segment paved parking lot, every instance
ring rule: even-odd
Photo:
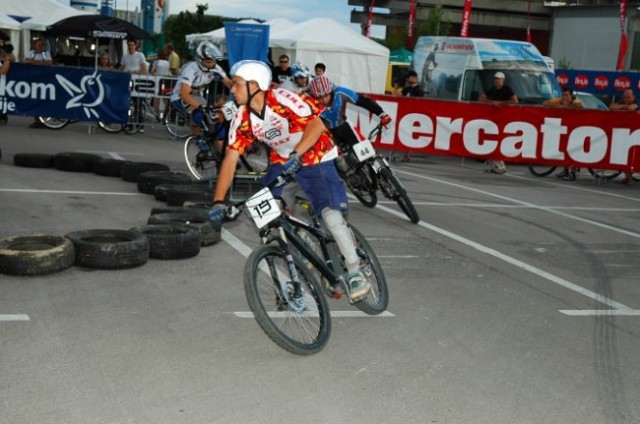
[[[373,210],[353,202],[349,219],[366,235],[381,259],[390,287],[389,315],[362,318],[344,301],[330,301],[334,327],[328,346],[317,355],[299,358],[276,347],[245,314],[248,310],[241,283],[245,256],[258,241],[246,217],[225,225],[222,242],[205,248],[194,258],[176,261],[151,260],[142,267],[118,271],[93,270],[77,267],[43,277],[0,276],[0,422],[10,424],[44,423],[58,424],[123,423],[136,424],[289,423],[479,423],[484,424],[543,423],[628,424],[640,422],[640,263],[640,186],[594,182],[584,170],[574,182],[532,177],[524,166],[510,165],[507,175],[483,174],[480,161],[418,156],[408,163],[394,163],[422,218],[418,226],[410,223],[395,204],[383,201]],[[134,183],[93,174],[16,167],[11,163],[14,153],[80,151],[131,160],[167,163],[173,170],[185,170],[181,143],[168,138],[161,129],[148,129],[145,135],[88,133],[86,124],[78,123],[59,131],[27,129],[30,118],[12,117],[8,126],[0,128],[0,237],[37,232],[64,234],[70,231],[101,228],[125,229],[145,223],[152,207],[163,205],[151,196],[138,193]]]

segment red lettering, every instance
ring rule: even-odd
[[[589,80],[587,76],[583,74],[580,74],[575,77],[574,81],[574,85],[578,88],[584,89],[585,88],[589,85]]]
[[[595,85],[596,89],[602,90],[606,89],[609,85],[609,81],[607,77],[602,75],[600,75],[595,79],[594,83],[594,87]]]

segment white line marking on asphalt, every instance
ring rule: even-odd
[[[20,189],[1,189],[0,187],[0,192],[12,192],[35,193],[41,193],[64,194],[73,194],[96,195],[106,195],[129,196],[139,196],[144,194],[139,192],[135,193],[113,192],[101,192],[79,191],[51,190]]]
[[[615,309],[611,310],[558,310],[563,314],[571,316],[640,316],[640,310],[628,309],[623,309],[621,310]]]
[[[251,254],[252,249],[228,231],[222,228],[221,233],[221,238],[232,247],[244,256],[247,257]],[[387,311],[375,316],[365,314],[359,311],[331,311],[331,316],[339,318],[353,318],[376,317],[395,317],[395,315]],[[237,311],[233,314],[241,318],[254,318],[253,312]],[[275,317],[277,313],[270,313],[270,316]],[[300,316],[298,313],[296,316]]]
[[[552,206],[539,206],[519,205],[497,204],[475,203],[457,203],[435,202],[416,202],[412,201],[413,205],[422,206],[447,207],[459,207],[482,208],[493,208],[516,209],[538,209],[542,208],[554,210],[590,211],[613,212],[636,212],[640,211],[640,208],[618,208],[596,207]],[[394,205],[397,203],[393,201],[380,201],[379,199],[378,204],[389,205]]]
[[[395,317],[395,315],[387,311],[385,311],[378,315],[368,315],[360,311],[353,311],[347,310],[345,311],[330,311],[331,317],[338,318],[386,318]],[[269,316],[273,318],[284,318],[292,315],[297,316],[317,317],[319,315],[310,313],[300,314],[293,312],[287,311],[285,312],[268,312]],[[238,311],[233,314],[240,318],[249,318],[253,320],[254,316],[252,312]]]
[[[28,315],[22,314],[18,314],[12,315],[6,314],[4,315],[0,314],[0,322],[4,322],[23,321],[30,321],[30,317]]]
[[[482,253],[487,254],[561,286],[606,305],[617,311],[626,312],[619,315],[635,315],[636,310],[613,300],[600,295],[562,278],[519,260],[504,254],[498,251],[439,227],[427,223],[421,220],[416,224],[425,228],[466,245],[475,249]],[[418,177],[486,194],[505,199],[509,198],[491,193],[428,177],[424,177],[416,174],[410,174]],[[406,219],[406,214],[379,204],[375,207],[391,214]],[[640,234],[628,232],[636,236],[640,238]],[[576,218],[569,215],[566,216],[570,218]],[[521,201],[513,200],[516,203]]]

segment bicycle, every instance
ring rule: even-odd
[[[246,262],[244,272],[244,288],[247,301],[260,327],[275,344],[292,354],[305,355],[317,353],[327,345],[331,331],[331,321],[326,297],[338,299],[344,293],[348,294],[347,273],[343,258],[340,254],[334,238],[321,225],[309,202],[303,201],[311,222],[296,218],[281,208],[278,200],[274,198],[270,189],[288,183],[287,177],[281,176],[245,201],[227,207],[227,216],[236,219],[240,207],[249,214],[258,229],[262,244],[251,253]],[[365,298],[352,304],[365,313],[372,315],[380,314],[386,309],[389,299],[387,283],[381,266],[373,250],[363,235],[353,225],[347,224],[354,238],[362,272],[371,284],[372,290]]]
[[[621,173],[621,171],[598,169],[587,168],[588,172],[594,177],[594,179],[607,181],[612,180],[619,176]],[[531,174],[537,177],[545,177],[549,175],[555,171],[557,167],[549,165],[545,165],[527,164],[528,168]]]
[[[49,117],[38,116],[38,120],[45,126],[50,129],[58,130],[63,128],[72,123],[80,122],[78,120],[64,119]],[[117,133],[123,130],[123,124],[114,124],[106,123],[99,121],[97,123],[98,127],[105,131],[109,133]]]
[[[221,126],[226,124],[219,121],[217,117],[218,109],[207,106],[203,107],[204,117],[204,121],[202,125],[203,136],[199,137],[191,136],[185,141],[184,148],[184,155],[187,166],[192,175],[198,180],[210,180],[215,176],[224,156],[227,146],[227,141],[226,134],[222,143],[218,143]],[[251,172],[255,172],[260,173],[264,172],[269,164],[269,149],[265,144],[255,141],[250,149],[240,156],[240,160],[245,169]]]
[[[146,123],[160,123],[173,138],[180,139],[187,138],[191,133],[191,118],[189,113],[178,109],[169,103],[164,113],[157,115],[153,107],[147,99],[142,97],[132,97],[130,101],[128,116],[129,116],[128,123],[124,125],[123,130],[126,134],[132,135],[139,132],[143,129]]]
[[[377,204],[376,190],[380,189],[385,197],[396,202],[412,223],[418,223],[420,218],[407,192],[396,173],[391,167],[386,158],[376,152],[371,143],[381,131],[382,127],[380,124],[370,132],[366,138],[352,127],[351,121],[346,123],[332,130],[334,137],[342,152],[340,157],[336,159],[336,168],[340,176],[354,195],[364,206],[372,208]]]

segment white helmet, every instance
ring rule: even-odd
[[[264,62],[253,60],[246,60],[235,63],[230,72],[231,76],[238,76],[242,78],[247,82],[254,81],[258,83],[259,87],[262,91],[268,90],[272,79],[272,75],[270,67]]]
[[[198,46],[195,53],[196,61],[200,68],[204,71],[210,71],[210,69],[203,65],[202,60],[209,59],[218,60],[223,57],[218,48],[211,43],[206,41],[202,41]]]

